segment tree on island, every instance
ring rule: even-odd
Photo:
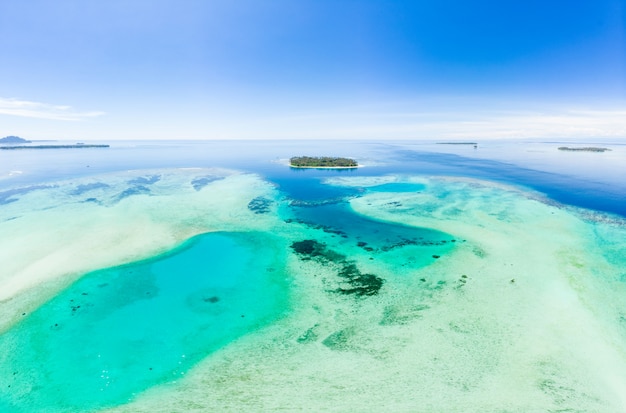
[[[290,165],[293,167],[308,167],[312,168],[321,167],[327,168],[328,167],[357,167],[358,165],[356,161],[352,159],[347,158],[333,157],[316,157],[302,156],[300,157],[292,157],[290,160]]]
[[[16,136],[8,136],[0,139],[0,143],[18,144],[27,143],[31,143],[31,141],[26,140]]]

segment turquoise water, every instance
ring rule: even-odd
[[[333,235],[336,239],[333,244],[351,244],[359,247],[369,254],[383,254],[390,265],[409,265],[415,269],[429,264],[448,253],[457,241],[454,236],[432,229],[398,224],[376,220],[356,213],[347,201],[336,201],[337,197],[345,199],[363,192],[380,192],[387,193],[420,192],[427,188],[424,184],[405,182],[393,182],[364,188],[346,187],[317,184],[314,179],[314,187],[325,186],[332,189],[331,198],[320,198],[320,195],[329,195],[321,190],[316,190],[317,198],[310,202],[301,202],[298,198],[289,208],[290,220]],[[393,254],[401,250],[406,253],[410,250],[411,262],[405,262],[404,254],[394,258]],[[391,201],[390,207],[402,208],[401,202]],[[308,181],[303,179],[300,187],[307,188]],[[295,196],[291,191],[289,196]],[[403,263],[397,262],[399,258]]]
[[[0,411],[17,412],[57,412],[90,410],[127,403],[137,394],[151,387],[180,379],[197,363],[211,353],[241,336],[270,322],[285,312],[289,303],[283,269],[286,250],[271,235],[259,233],[210,233],[195,237],[173,251],[146,261],[101,270],[85,275],[77,282],[31,314],[25,314],[23,320],[0,338]],[[299,173],[297,180],[274,180],[287,202],[300,201],[302,206],[287,207],[296,233],[309,226],[320,230],[318,238],[324,243],[333,237],[328,247],[355,276],[362,277],[354,260],[367,255],[380,257],[391,266],[400,266],[407,259],[402,252],[410,250],[412,268],[427,265],[449,251],[455,241],[452,236],[425,228],[417,228],[374,220],[354,212],[344,200],[367,191],[392,192],[412,192],[424,189],[422,184],[402,183],[384,184],[365,189],[324,184],[319,176]],[[157,174],[138,183],[158,184]],[[100,183],[97,188],[108,188],[107,184]]]
[[[295,217],[301,222],[321,229],[327,232],[333,233],[351,241],[363,243],[372,248],[384,251],[407,245],[433,246],[456,242],[453,236],[431,229],[414,227],[374,220],[356,213],[351,208],[348,203],[343,202],[311,207],[296,207],[292,208]]]
[[[80,411],[127,402],[136,393],[149,387],[181,378],[194,364],[223,345],[279,316],[286,308],[286,292],[283,283],[281,251],[270,236],[257,233],[209,233],[193,238],[172,252],[149,260],[90,273],[34,312],[0,338],[0,410],[4,412],[57,412]]]
[[[366,188],[368,191],[377,192],[391,193],[414,192],[418,192],[422,191],[427,187],[423,184],[416,183],[396,182],[391,182]]]
[[[153,386],[178,380],[202,359],[245,334],[270,323],[288,310],[289,303],[284,271],[285,255],[292,252],[268,233],[213,233],[195,237],[173,251],[149,260],[90,273],[31,314],[26,314],[21,322],[0,337],[0,412],[58,412],[91,410],[126,403],[139,393]],[[399,151],[393,164],[347,171],[317,170],[290,170],[281,164],[246,163],[245,168],[264,175],[286,198],[283,218],[292,220],[294,233],[325,243],[330,256],[340,256],[341,263],[330,263],[341,272],[354,263],[359,271],[387,278],[382,286],[381,293],[397,278],[411,278],[415,273],[403,270],[423,267],[445,257],[461,241],[451,234],[375,220],[355,213],[346,200],[367,192],[394,193],[421,192],[427,188],[421,183],[395,182],[368,187],[343,187],[324,184],[326,178],[340,176],[384,176],[390,174],[448,174],[518,182],[542,189],[548,196],[577,205],[589,205],[623,214],[623,198],[599,197],[595,184],[484,160],[475,160],[439,154],[406,153]],[[123,163],[117,157],[99,167],[95,158],[88,161],[98,173],[142,167],[213,165],[204,152],[197,152],[193,146],[172,157],[169,148],[154,150],[154,155],[143,157],[143,149],[129,154]],[[0,204],[13,205],[32,192],[49,188],[35,179],[30,187],[8,189],[0,193]],[[86,160],[72,158],[77,166],[55,178],[79,176]],[[391,196],[386,208],[406,213],[406,207]],[[147,179],[130,183],[159,186],[158,179]],[[54,165],[53,161],[46,163],[37,158],[37,165]],[[412,297],[419,297],[419,290],[414,290]],[[560,192],[571,194],[564,199]],[[610,256],[617,261],[618,252]],[[302,231],[303,226],[314,230]]]

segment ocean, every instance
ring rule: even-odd
[[[565,411],[618,412],[626,409],[626,181],[626,145],[619,142],[547,142],[537,141],[480,141],[477,147],[430,142],[196,141],[112,141],[109,148],[0,151],[0,412],[323,411],[492,412]],[[361,165],[352,169],[290,169],[287,159],[299,155],[352,157]],[[603,153],[559,151],[560,146],[601,146],[612,150]]]

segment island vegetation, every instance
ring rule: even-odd
[[[559,147],[558,150],[565,151],[573,151],[580,152],[578,151],[591,152],[601,152],[610,151],[612,150],[608,148],[596,147],[581,147],[577,148],[571,147]]]
[[[353,159],[337,157],[317,157],[301,156],[299,157],[292,157],[290,160],[290,166],[300,168],[353,168],[358,167],[358,163]]]

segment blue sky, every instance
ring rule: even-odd
[[[481,0],[396,1],[370,0],[230,0],[118,0],[96,1],[74,0],[0,1],[0,134],[37,139],[220,139],[239,138],[386,139],[551,138],[626,137],[626,0],[485,1]]]

